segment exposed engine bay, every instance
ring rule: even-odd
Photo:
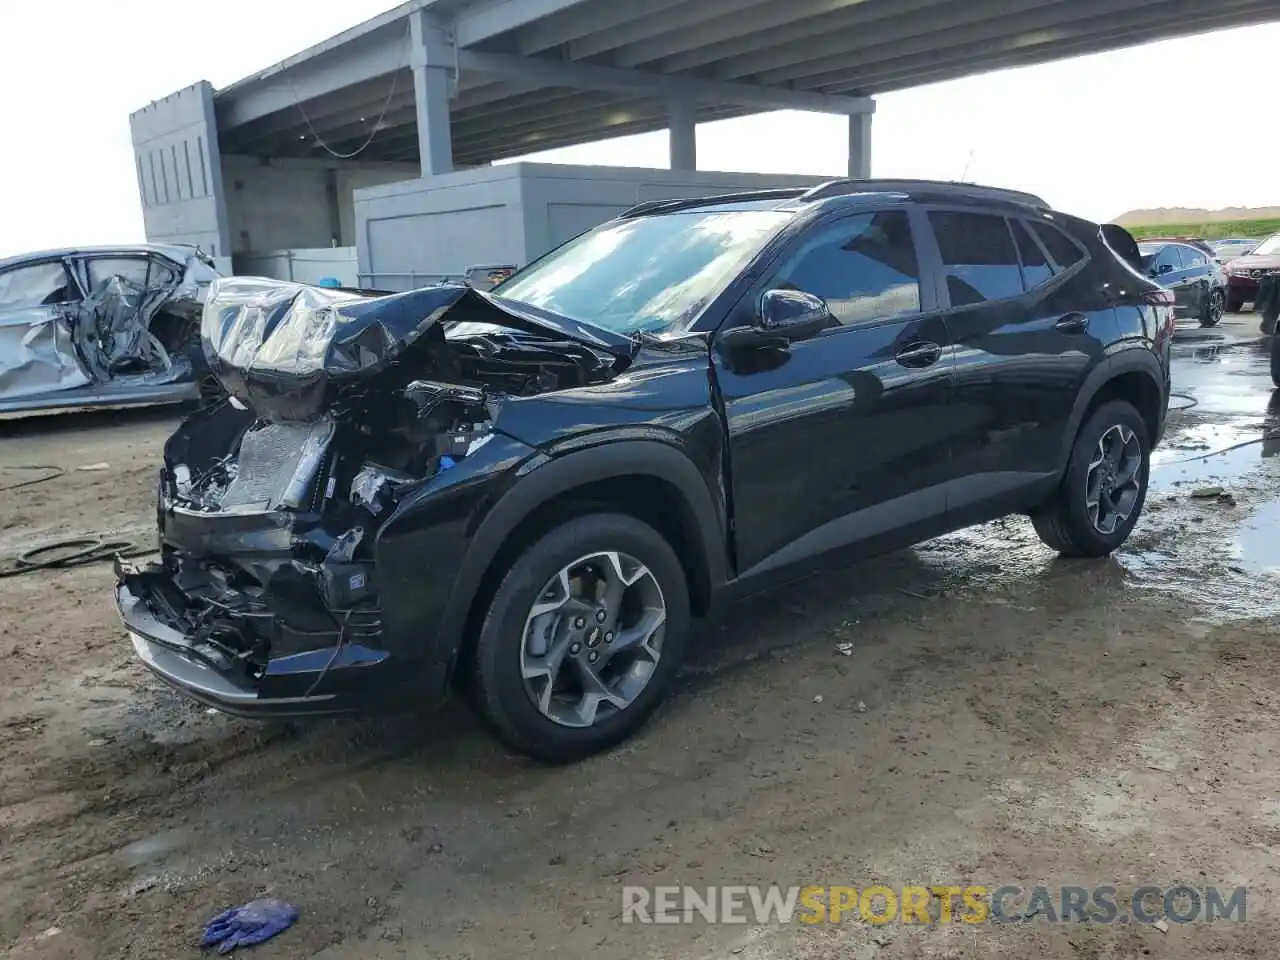
[[[206,306],[202,328],[206,357],[230,398],[185,422],[166,445],[159,501],[162,563],[121,571],[161,621],[194,641],[211,666],[256,680],[275,658],[318,649],[340,650],[357,641],[376,649],[380,624],[377,575],[372,549],[378,530],[408,493],[467,460],[490,441],[508,399],[608,381],[627,365],[629,359],[513,312],[467,286],[440,286],[381,298],[269,280],[235,278],[217,281]]]

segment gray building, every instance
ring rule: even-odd
[[[521,263],[640,200],[800,182],[813,178],[697,171],[696,123],[782,108],[821,111],[849,118],[848,176],[869,177],[875,94],[1004,67],[1020,66],[1216,28],[1280,19],[1276,0],[1223,0],[1209,5],[1170,0],[466,0],[414,0],[221,90],[203,81],[155,101],[130,116],[147,239],[196,243],[240,270],[313,280],[332,272],[347,281],[394,290],[480,264]],[[540,150],[665,128],[670,131],[670,169],[646,170],[516,164],[491,168],[491,162]]]

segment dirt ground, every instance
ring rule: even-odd
[[[434,714],[263,725],[232,719],[184,702],[135,663],[111,605],[109,564],[0,579],[0,662],[6,663],[0,722],[0,954],[22,960],[113,957],[153,960],[191,957],[204,919],[266,891],[300,907],[297,926],[255,951],[271,958],[531,957],[962,958],[1274,957],[1280,858],[1280,661],[1276,657],[1280,604],[1280,476],[1267,431],[1280,432],[1254,317],[1230,318],[1222,335],[1188,334],[1177,348],[1177,406],[1155,468],[1148,512],[1124,552],[1105,562],[1058,561],[1019,517],[961,533],[755,599],[698,631],[697,651],[672,702],[640,737],[619,750],[567,769],[546,768],[505,753],[459,705]],[[983,926],[623,925],[624,884],[874,884],[1095,885],[1248,885],[1248,921],[1153,926],[1028,923]],[[133,413],[0,425],[0,487],[31,476],[16,465],[54,464],[65,476],[0,496],[0,561],[57,535],[99,533],[150,542],[156,461],[173,418]],[[1223,486],[1232,499],[1190,496],[1209,484]]]

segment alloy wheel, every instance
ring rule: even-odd
[[[661,588],[649,568],[626,553],[608,551],[585,556],[564,567],[546,583],[527,616],[521,646],[521,670],[526,692],[543,716],[565,727],[591,727],[626,709],[646,688],[662,655],[666,608]]]
[[[1140,496],[1143,453],[1140,441],[1133,430],[1122,424],[1116,424],[1107,429],[1099,439],[1086,476],[1086,505],[1091,522],[1099,533],[1109,536],[1131,517]]]
[[[1211,294],[1209,309],[1210,326],[1214,326],[1222,320],[1225,310],[1225,297],[1220,291],[1216,291]]]

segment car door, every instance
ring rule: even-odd
[[[1192,316],[1200,316],[1205,307],[1205,303],[1210,294],[1212,283],[1211,275],[1213,267],[1207,254],[1195,247],[1188,245],[1178,245],[1182,268],[1181,277],[1187,291],[1188,310]]]
[[[1186,248],[1179,244],[1174,243],[1164,246],[1153,263],[1153,277],[1162,285],[1174,293],[1176,312],[1179,317],[1194,316],[1196,311],[1195,293],[1183,259],[1182,253]]]
[[[0,272],[0,401],[81,387],[92,381],[81,361],[73,337],[77,309],[81,296],[79,287],[61,258],[20,264]]]
[[[825,298],[834,316],[828,328],[807,340],[735,352],[721,337],[713,345],[713,368],[727,423],[737,564],[746,575],[811,563],[828,551],[857,543],[886,545],[943,519],[944,501],[940,486],[948,474],[948,404],[950,397],[950,344],[938,309],[936,290],[918,250],[919,213],[905,206],[845,216],[813,225],[792,240],[730,316],[727,327],[752,323],[766,290],[800,290]]]
[[[1087,252],[1051,223],[985,211],[937,207],[927,211],[945,276],[946,320],[955,348],[955,383],[953,461],[955,477],[946,489],[949,519],[955,526],[1023,508],[1055,482],[1061,470],[1060,455],[1075,399],[1090,368],[1102,358],[1101,342],[1115,325],[1112,310],[1101,289],[1093,289],[1087,280]],[[1057,249],[1053,254],[1039,238],[1042,233]]]

